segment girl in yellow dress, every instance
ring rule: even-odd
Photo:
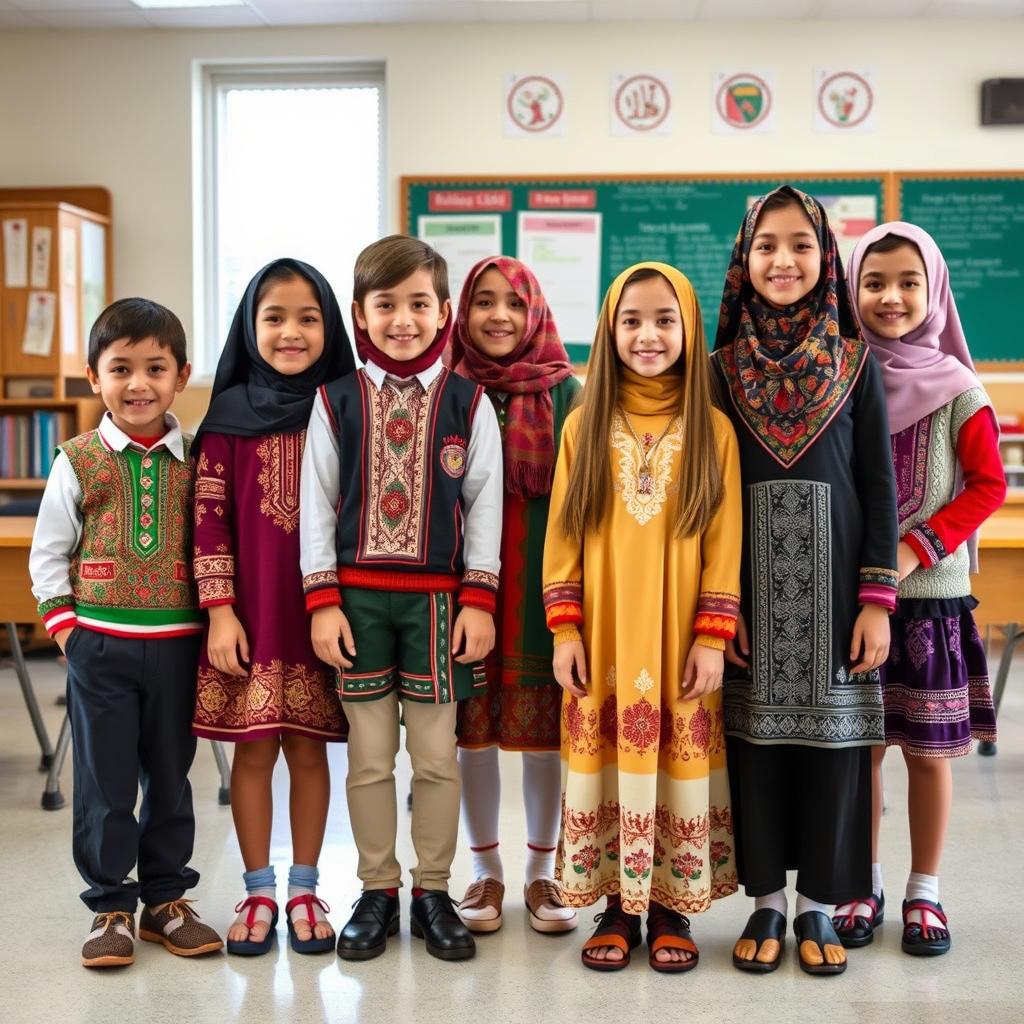
[[[614,280],[602,305],[581,405],[566,418],[551,495],[543,568],[545,615],[555,638],[554,673],[563,690],[562,735],[564,806],[557,867],[567,906],[583,907],[607,896],[608,906],[582,952],[583,965],[598,970],[621,970],[641,940],[640,914],[648,912],[649,963],[657,971],[680,972],[696,966],[698,954],[685,914],[704,912],[714,899],[734,893],[737,884],[724,741],[721,691],[724,641],[734,635],[740,566],[741,500],[736,438],[727,418],[712,407],[708,361],[698,300],[686,276],[664,263],[639,263]]]

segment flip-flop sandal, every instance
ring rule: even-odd
[[[732,959],[734,966],[741,970],[757,973],[768,973],[776,970],[780,965],[785,948],[786,918],[782,913],[771,908],[762,908],[752,913],[737,943],[743,940],[752,940],[756,946],[754,959],[747,960],[737,955],[734,948]],[[776,956],[771,962],[763,962],[755,959],[765,941],[776,940],[779,948]]]
[[[793,929],[797,940],[799,965],[806,973],[820,975],[835,975],[843,973],[847,967],[847,962],[833,964],[824,959],[824,946],[829,945],[838,947],[842,945],[829,917],[821,911],[807,911],[794,918]],[[821,963],[805,960],[803,953],[803,946],[807,941],[819,948],[822,959]]]
[[[873,895],[866,898],[850,901],[842,905],[849,910],[843,913],[838,906],[831,920],[843,946],[847,948],[857,948],[872,944],[874,936],[874,930],[884,922],[885,899],[883,891],[878,898]],[[870,907],[870,915],[858,915],[853,913],[859,903]]]
[[[291,915],[293,909],[300,906],[305,907],[305,915],[311,931],[317,923],[321,923],[327,919],[317,920],[315,907],[319,907],[325,915],[330,912],[330,908],[323,900],[311,893],[304,893],[294,897],[287,902],[285,910],[290,946],[298,954],[316,954],[334,951],[336,940],[334,933],[324,938],[318,938],[314,935],[305,940],[299,939]]]
[[[244,925],[251,930],[257,921],[256,914],[261,905],[269,908],[273,914],[266,936],[260,941],[227,939],[226,949],[229,954],[245,956],[260,956],[269,952],[274,942],[278,920],[278,906],[275,900],[261,896],[249,896],[235,907],[236,914],[248,908]]]
[[[649,965],[652,970],[661,973],[682,973],[696,968],[699,958],[699,951],[691,936],[689,918],[653,901],[649,908],[647,940],[649,951]],[[655,956],[660,950],[674,949],[689,953],[691,957],[687,960],[659,961]]]
[[[626,914],[621,908],[621,904],[617,902],[596,916],[597,928],[581,949],[581,959],[584,966],[593,970],[607,972],[622,970],[629,965],[632,950],[641,944],[642,939],[640,919],[638,915]],[[597,959],[589,955],[589,949],[616,947],[624,954],[621,960]]]
[[[902,948],[905,953],[916,956],[937,956],[948,952],[951,947],[951,936],[947,926],[947,918],[940,904],[926,899],[917,899],[910,901],[904,901],[902,907],[904,926],[902,941]],[[926,912],[941,921],[943,926],[927,925],[916,922],[907,922],[907,914],[913,911]]]

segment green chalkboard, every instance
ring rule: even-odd
[[[439,233],[457,231],[464,222],[467,252],[473,252],[473,234],[487,230],[487,217],[500,225],[500,246],[505,255],[520,256],[519,245],[526,214],[570,219],[583,212],[598,213],[595,245],[599,245],[599,280],[588,277],[587,295],[555,295],[545,282],[544,270],[534,265],[561,325],[559,308],[574,302],[576,316],[563,318],[577,328],[562,332],[573,361],[586,361],[601,297],[615,275],[630,264],[644,260],[660,260],[677,266],[691,279],[701,302],[709,344],[713,342],[724,277],[736,233],[751,199],[783,183],[792,184],[824,200],[846,256],[859,236],[885,216],[888,173],[845,174],[618,177],[485,178],[409,177],[401,179],[403,230],[434,242]],[[455,290],[461,288],[461,280],[453,280]],[[552,267],[559,253],[551,252]]]
[[[1024,283],[1024,174],[986,175],[953,172],[945,174],[897,174],[898,198],[901,219],[925,228],[935,239],[949,264],[951,285],[971,351],[976,361],[1024,361],[1024,339],[1017,316]]]

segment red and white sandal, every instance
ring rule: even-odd
[[[240,915],[235,923],[242,923],[250,932],[257,923],[269,923],[268,931],[262,940],[256,941],[250,939],[242,940],[227,939],[226,948],[228,953],[243,956],[260,956],[270,951],[276,934],[275,930],[278,922],[278,906],[275,900],[263,896],[249,895],[236,906],[235,911]],[[242,920],[242,912],[246,914]]]

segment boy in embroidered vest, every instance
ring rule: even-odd
[[[399,744],[400,699],[413,771],[412,838],[419,864],[413,869],[412,931],[435,957],[453,960],[474,956],[474,941],[458,917],[446,890],[457,839],[460,791],[456,746],[456,702],[486,688],[482,659],[493,648],[502,500],[502,451],[497,419],[482,388],[448,371],[440,362],[452,327],[446,263],[433,249],[416,239],[392,235],[364,249],[356,262],[353,313],[358,355],[367,365],[321,389],[311,415],[301,476],[300,522],[302,571],[316,654],[339,671],[339,689],[350,727],[347,797],[363,892],[338,941],[338,955],[349,960],[371,959],[385,950],[387,937],[398,932],[401,870],[395,854],[397,812],[394,767]]]
[[[81,898],[96,915],[81,954],[86,967],[120,966],[134,962],[135,908],[143,900],[139,935],[185,957],[220,950],[222,939],[196,915],[183,894],[197,884],[200,875],[188,865],[193,851],[194,821],[188,773],[195,751],[191,720],[202,626],[191,570],[191,533],[187,511],[191,505],[190,441],[168,409],[190,376],[184,331],[178,317],[162,306],[139,297],[116,301],[99,316],[89,335],[87,377],[108,408],[98,428],[61,444],[43,496],[30,556],[30,572],[43,623],[68,659],[67,685],[74,768],[73,855],[87,888]],[[133,814],[140,782],[143,795],[139,821]],[[138,864],[138,882],[128,877]]]

